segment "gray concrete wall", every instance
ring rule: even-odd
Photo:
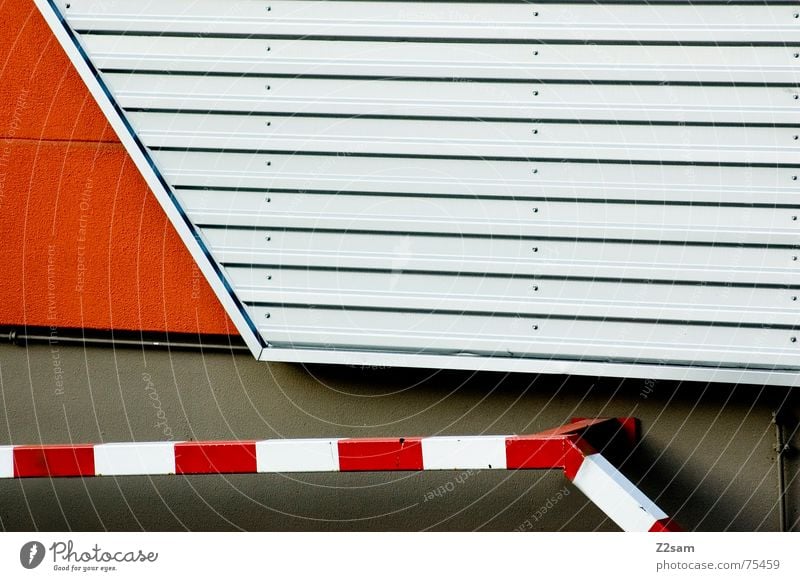
[[[638,416],[642,421],[644,438],[624,467],[625,472],[685,527],[694,530],[778,530],[775,433],[770,414],[794,393],[781,388],[630,380],[439,371],[389,370],[256,363],[248,353],[209,353],[46,345],[0,346],[0,444],[211,439],[255,439],[281,437],[354,437],[536,432],[567,422],[571,416]],[[322,474],[0,480],[0,530],[483,530],[510,531],[528,521],[534,530],[617,530],[614,525],[557,472]],[[790,523],[798,529],[800,486],[796,457],[789,453],[786,468]],[[787,405],[788,433],[800,410],[796,398]]]

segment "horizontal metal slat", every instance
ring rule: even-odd
[[[491,119],[544,119],[667,122],[800,124],[800,89],[789,87],[741,87],[609,84],[548,84],[540,82],[509,83],[491,82],[373,80],[239,77],[192,75],[135,74],[120,72],[105,72],[103,76],[123,108],[167,109],[306,114],[421,116]]]
[[[798,289],[742,287],[660,283],[584,280],[565,280],[525,277],[456,276],[377,271],[308,270],[228,265],[224,268],[239,297],[246,303],[271,303],[285,306],[312,304],[351,308],[363,307],[389,309],[399,307],[431,311],[478,311],[496,313],[554,315],[565,316],[689,320],[736,323],[800,325],[800,312],[797,308]]]
[[[733,167],[578,163],[554,161],[505,161],[342,156],[196,152],[157,150],[153,157],[172,185],[223,188],[264,188],[302,190],[393,192],[474,196],[530,197],[723,202],[797,205],[800,198],[800,170],[795,168]]]
[[[657,3],[592,4],[462,3],[412,2],[361,2],[356,6],[349,2],[272,1],[267,3],[247,1],[171,0],[59,0],[71,25],[78,29],[183,33],[207,32],[237,34],[434,37],[439,38],[562,39],[662,41],[757,42],[797,42],[800,37],[793,6],[711,5],[661,5]]]
[[[208,73],[235,73],[260,74],[413,77],[593,80],[726,83],[739,82],[768,83],[800,83],[800,60],[792,47],[670,46],[511,44],[426,42],[390,42],[323,40],[287,40],[239,38],[185,38],[123,35],[119,36],[83,34],[82,40],[97,67],[101,69],[128,69],[140,71],[194,71]]]
[[[303,150],[338,152],[440,155],[473,155],[517,157],[594,158],[668,161],[672,160],[747,163],[796,163],[800,158],[800,128],[777,127],[661,126],[569,123],[453,121],[237,115],[130,112],[128,118],[145,144],[149,146],[242,149]]]
[[[770,208],[583,203],[546,201],[482,200],[459,198],[410,198],[373,195],[268,193],[192,190],[180,190],[179,197],[194,223],[203,225],[352,230],[398,231],[431,233],[600,238],[733,243],[800,245],[800,208]]]
[[[358,348],[458,353],[469,352],[499,356],[583,359],[592,358],[638,360],[715,365],[723,364],[740,365],[755,362],[762,366],[800,367],[800,354],[796,330],[703,325],[558,319],[544,317],[422,313],[411,316],[407,313],[381,311],[270,306],[248,306],[263,337],[277,347],[325,346],[329,348]]]
[[[708,281],[773,284],[799,284],[798,249],[770,248],[691,246],[584,241],[542,240],[358,233],[205,228],[202,233],[220,262],[305,267],[310,266],[334,268],[388,268],[392,270],[420,270],[455,273],[464,272],[527,275],[543,275]]]

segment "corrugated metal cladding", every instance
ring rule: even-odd
[[[152,0],[72,0],[56,3],[212,255],[266,344],[256,355],[269,360],[557,372],[798,385],[800,366],[800,220],[800,3],[725,0],[501,3]]]

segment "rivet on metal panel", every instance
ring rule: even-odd
[[[266,47],[266,51],[269,52],[271,51],[271,47],[269,45]]]
[[[796,135],[794,135],[793,138],[794,140],[798,140],[800,137],[800,136]]]
[[[533,213],[538,213],[539,211],[540,210],[536,207],[535,207],[531,209]]]
[[[266,6],[266,11],[269,12],[271,11],[271,6]]]
[[[531,326],[533,330],[538,330],[539,328],[540,327],[536,324],[535,324]]]
[[[265,85],[265,89],[268,91],[272,90],[271,89],[271,85]]]
[[[792,260],[795,261],[799,260],[798,259],[798,256],[793,256]]]
[[[537,253],[539,250],[539,248],[537,247],[532,247],[532,251],[535,253]]]
[[[792,343],[796,343],[797,341],[797,337],[791,337],[790,340]]]
[[[792,221],[796,221],[798,220],[798,216],[794,215],[796,216],[792,216]]]
[[[269,166],[271,166],[271,161],[266,161],[266,165]]]
[[[267,127],[271,127],[271,121],[267,121],[266,124]]]
[[[792,299],[791,300],[796,302],[798,299],[798,297],[796,296],[792,296]]]
[[[538,50],[534,50],[533,52],[533,56],[537,56],[539,55],[539,51]]]
[[[533,284],[532,289],[534,292],[538,292],[539,291],[539,287],[538,285],[534,285]]]
[[[271,199],[270,197],[266,197],[265,200],[266,203],[271,203]]]
[[[271,236],[265,236],[265,240],[268,242],[271,241]]]
[[[534,174],[538,174],[538,169],[534,168],[532,170],[533,175]]]
[[[537,129],[533,129],[532,132],[535,136],[536,135],[539,133],[539,130]]]
[[[266,275],[266,280],[272,280],[272,275]]]
[[[534,17],[538,17],[539,16],[539,12],[538,11],[534,11],[533,14]]]
[[[537,96],[539,95],[539,91],[537,90],[533,90],[532,92],[533,96]],[[794,97],[797,98],[797,96]]]
[[[264,316],[264,318],[269,319],[271,316],[271,314],[269,313],[265,313]]]

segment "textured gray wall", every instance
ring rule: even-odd
[[[281,437],[346,437],[535,432],[567,422],[571,416],[636,416],[642,419],[644,438],[623,470],[686,528],[701,530],[778,530],[777,479],[771,412],[793,392],[776,388],[529,375],[366,369],[257,363],[246,353],[229,354],[37,345],[22,347],[1,345],[0,440],[1,444],[209,439],[255,439]],[[318,474],[64,479],[0,480],[0,530],[236,530],[514,530],[529,521],[534,530],[617,530],[611,522],[557,472]],[[800,484],[796,459],[789,457],[786,473],[789,491],[789,521],[797,528]],[[790,404],[788,418],[798,417],[797,400]]]

